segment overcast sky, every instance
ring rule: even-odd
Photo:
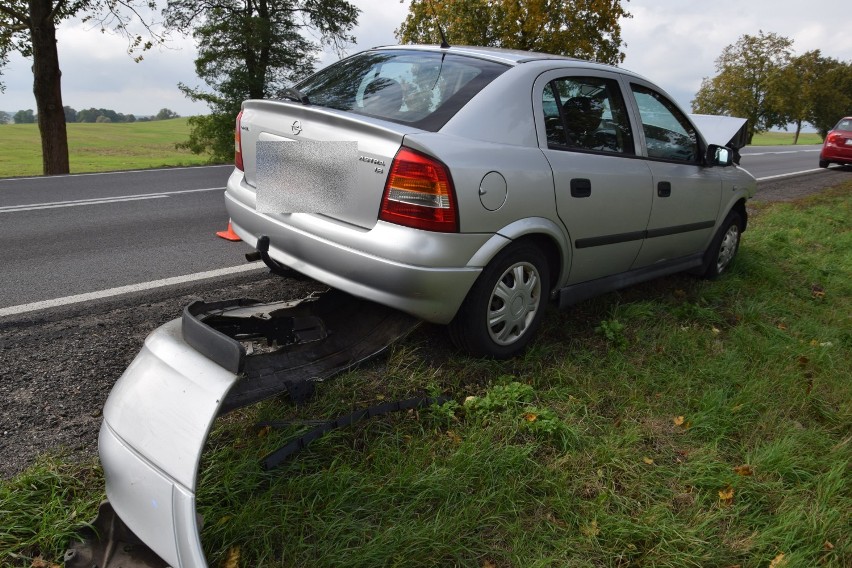
[[[735,42],[741,35],[774,32],[794,40],[794,51],[799,54],[818,48],[824,55],[852,62],[852,39],[845,16],[852,4],[849,0],[633,0],[624,4],[633,17],[622,22],[625,58],[623,67],[641,74],[659,84],[687,109],[704,76],[715,75],[714,62],[724,47]],[[125,114],[152,115],[165,106],[185,116],[206,113],[206,105],[189,101],[176,88],[178,82],[199,85],[194,69],[195,50],[191,38],[174,38],[169,49],[156,49],[147,53],[141,63],[134,63],[126,53],[126,40],[91,29],[91,25],[71,21],[62,23],[58,31],[60,65],[62,70],[63,103],[78,110],[91,107],[112,109]],[[373,46],[395,44],[394,32],[407,14],[409,0],[353,0],[362,10],[355,33],[358,44],[350,49],[350,54]],[[0,95],[0,109],[11,113],[21,109],[35,109],[30,62],[16,55],[3,71],[2,81],[6,84],[6,92]],[[337,59],[331,54],[324,54],[323,63],[327,64]]]

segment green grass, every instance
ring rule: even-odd
[[[794,138],[794,132],[767,132],[754,134],[751,145],[757,146],[778,145],[792,145]],[[798,145],[823,144],[823,139],[819,134],[815,133],[801,133],[797,142]]]
[[[67,125],[70,167],[71,173],[83,173],[174,166],[186,166],[209,163],[209,156],[193,154],[187,150],[177,150],[174,144],[188,140],[189,130],[186,117],[168,120],[131,123],[72,123]],[[0,177],[42,175],[41,146],[37,124],[0,125]]]
[[[852,404],[852,278],[852,182],[825,193],[796,203],[754,204],[740,255],[730,272],[714,283],[683,276],[670,277],[591,300],[569,311],[549,313],[542,335],[524,357],[506,362],[476,360],[452,354],[438,328],[425,327],[394,348],[387,361],[320,384],[316,398],[301,408],[271,401],[219,420],[203,457],[198,503],[205,520],[201,538],[211,565],[286,567],[313,566],[629,567],[633,566],[766,568],[776,558],[782,567],[847,567],[852,559]],[[56,562],[68,536],[89,514],[103,491],[98,471],[43,461],[26,474],[0,484],[0,564],[25,567],[37,553]],[[436,393],[450,394],[455,400],[439,408],[384,416],[328,435],[271,473],[261,470],[258,458],[301,430],[299,425],[270,431],[252,427],[260,421],[329,418],[384,400]]]

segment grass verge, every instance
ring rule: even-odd
[[[70,167],[71,173],[83,173],[163,167],[199,165],[209,163],[209,156],[193,154],[187,150],[177,150],[174,144],[188,140],[189,130],[186,117],[168,120],[130,123],[72,123],[67,125]],[[37,124],[0,125],[0,177],[33,176],[42,174],[41,144]]]
[[[792,145],[794,138],[794,132],[767,132],[754,134],[751,145],[755,146],[788,145]],[[818,133],[801,133],[797,142],[798,145],[804,145],[823,144],[823,139]]]
[[[316,398],[302,408],[271,401],[220,420],[209,440],[200,475],[199,508],[205,519],[202,538],[211,566],[466,566],[481,567],[547,566],[844,567],[852,560],[850,466],[852,462],[852,321],[852,198],[850,184],[795,203],[755,204],[739,258],[730,272],[715,283],[674,276],[595,299],[568,311],[549,313],[542,336],[524,357],[504,363],[454,356],[438,328],[423,329],[395,348],[386,361],[321,384]],[[97,470],[44,461],[30,471],[0,485],[0,564],[27,567],[38,554],[52,562],[59,558],[67,537],[99,500],[103,488]],[[424,393],[450,393],[455,401],[427,410],[386,416],[328,435],[271,473],[261,470],[258,458],[305,428],[299,421],[337,416],[356,408]],[[278,431],[252,427],[264,419],[292,422]]]

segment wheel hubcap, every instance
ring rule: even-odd
[[[717,272],[720,273],[726,269],[735,255],[738,245],[740,234],[738,225],[732,224],[726,232],[721,242],[717,263]]]
[[[531,264],[524,262],[519,262],[508,268],[499,279],[492,292],[488,312],[488,329],[492,340],[501,345],[510,345],[522,337],[532,322],[539,308],[541,301],[541,280],[537,269]]]

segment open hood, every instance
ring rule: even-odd
[[[717,115],[691,114],[690,117],[708,143],[731,147],[738,151],[748,143],[747,132],[747,119],[741,118]]]

